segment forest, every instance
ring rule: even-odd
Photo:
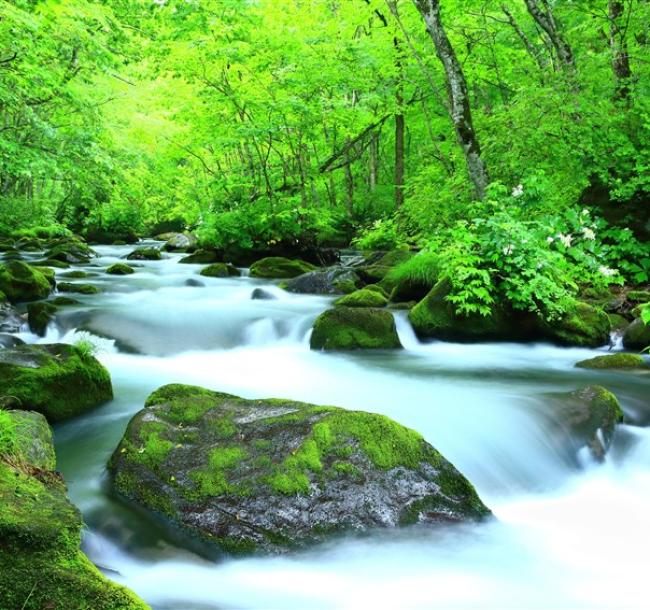
[[[649,0],[0,0],[0,609],[7,610],[371,607],[402,608],[643,608],[641,542],[650,531],[640,518],[650,507],[650,27]]]

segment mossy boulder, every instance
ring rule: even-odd
[[[42,270],[42,268],[47,268],[49,267],[61,269],[66,269],[70,267],[70,264],[65,262],[53,259],[46,259],[42,260],[39,260],[32,263],[32,266],[39,267],[39,270]]]
[[[553,405],[557,420],[564,430],[569,432],[577,449],[586,446],[595,458],[602,459],[609,447],[614,434],[616,424],[623,422],[624,415],[616,396],[606,389],[597,385],[585,387],[570,393],[554,397]]]
[[[415,305],[409,313],[409,319],[418,337],[457,341],[473,341],[510,340],[524,336],[524,328],[512,324],[512,318],[505,310],[498,306],[494,307],[490,315],[484,316],[477,314],[462,315],[456,314],[453,304],[447,300],[451,290],[451,285],[448,279],[443,279],[437,283],[424,299]]]
[[[116,263],[109,266],[106,270],[106,274],[117,275],[129,275],[134,273],[135,271],[132,267],[127,264],[123,263]]]
[[[233,265],[228,263],[224,263],[214,263],[202,269],[200,275],[207,277],[225,278],[230,277],[237,277],[241,275],[241,272]]]
[[[370,283],[374,283],[379,282],[385,278],[393,268],[411,259],[415,254],[407,250],[395,250],[384,253],[376,253],[367,257],[366,264],[358,267],[357,271],[364,281]]]
[[[11,396],[18,399],[23,408],[43,413],[51,423],[58,422],[78,415],[111,399],[113,395],[109,373],[94,357],[74,346],[65,344],[49,344],[47,345],[24,345],[0,351],[0,396]]]
[[[108,466],[116,491],[227,551],[276,553],[306,546],[347,531],[360,532],[415,523],[433,524],[482,519],[490,515],[470,483],[441,455],[418,434],[381,415],[313,405],[286,400],[248,400],[191,386],[171,385],[160,388],[147,399],[145,406],[131,421]]]
[[[74,270],[68,272],[62,273],[60,277],[68,279],[85,279],[92,276],[97,274],[93,274],[80,270]]]
[[[603,311],[586,303],[578,302],[571,311],[558,320],[550,322],[539,321],[539,326],[544,337],[563,345],[590,347],[599,347],[608,343],[610,339],[611,325],[608,315]]]
[[[397,332],[393,315],[387,311],[379,309],[343,307],[336,307],[322,313],[315,321],[310,341],[311,349],[322,350],[392,349],[402,348]]]
[[[50,301],[53,305],[60,306],[64,306],[77,305],[81,302],[71,297],[63,296],[57,296]]]
[[[66,488],[55,468],[55,460],[51,431],[45,419],[38,413],[19,411],[0,411],[0,608],[11,610],[75,609],[82,610],[145,610],[149,607],[129,591],[105,578],[80,550],[83,523],[80,513],[68,500]]]
[[[650,301],[650,290],[632,290],[627,293],[627,300],[634,303],[645,303]]]
[[[351,269],[343,267],[331,267],[326,269],[307,272],[288,280],[282,287],[289,292],[304,294],[347,294],[355,291],[362,283],[356,272]]]
[[[47,297],[52,290],[52,286],[42,269],[37,268],[20,261],[8,261],[0,265],[0,289],[7,297],[12,302],[19,302],[39,300]]]
[[[64,239],[55,241],[50,249],[45,252],[45,258],[71,264],[87,263],[97,254],[86,244],[80,240],[68,239]]]
[[[178,263],[189,264],[209,264],[219,262],[221,257],[215,250],[198,249],[192,254],[181,259]]]
[[[377,308],[384,307],[388,304],[388,300],[382,292],[374,289],[364,288],[337,299],[334,303],[335,306],[358,307],[372,307]]]
[[[137,248],[125,257],[129,260],[147,260],[154,261],[161,260],[162,256],[160,249],[155,247],[140,247],[142,248]]]
[[[77,293],[87,295],[99,294],[100,290],[99,288],[91,284],[72,283],[66,282],[60,282],[56,285],[59,292],[72,293]]]
[[[195,235],[190,233],[169,233],[165,235],[166,239],[166,242],[163,247],[166,251],[189,251],[197,247],[197,239]]]
[[[647,368],[648,364],[644,358],[640,354],[618,353],[599,356],[578,362],[575,366],[579,368],[594,369],[638,369]]]
[[[40,336],[44,336],[46,332],[47,327],[54,318],[57,310],[56,306],[50,302],[44,301],[29,303],[27,307],[28,315],[28,324],[31,331],[32,332]]]
[[[314,265],[299,259],[290,259],[282,257],[267,257],[257,261],[251,265],[250,270],[251,277],[272,279],[286,279],[293,278],[316,269]]]
[[[623,336],[623,344],[626,349],[633,349],[642,350],[650,346],[650,325],[645,324],[641,318],[636,318],[625,330]]]

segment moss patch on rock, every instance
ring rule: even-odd
[[[280,552],[322,540],[334,533],[347,530],[362,531],[375,527],[390,527],[413,522],[431,523],[480,519],[490,514],[469,482],[415,431],[406,428],[384,416],[279,399],[249,400],[192,386],[172,385],[158,389],[146,400],[146,407],[131,420],[123,439],[108,464],[115,487],[123,495],[189,529],[226,550]]]
[[[44,336],[48,325],[54,319],[57,309],[55,305],[49,302],[43,301],[39,301],[41,302],[29,303],[27,307],[28,315],[28,324],[31,331],[40,336]]]
[[[588,347],[597,347],[608,344],[611,325],[609,318],[605,312],[588,304],[578,302],[572,311],[563,316],[560,320],[549,322],[540,322],[540,326],[546,337],[561,344]]]
[[[12,303],[38,300],[46,298],[50,294],[52,287],[42,269],[37,268],[20,261],[8,261],[0,265],[0,289]]]
[[[129,275],[135,273],[135,270],[130,266],[124,263],[116,263],[109,266],[106,270],[106,274],[117,275]]]
[[[214,263],[201,270],[200,275],[207,277],[215,277],[219,278],[236,277],[240,276],[241,272],[234,265],[227,263]]]
[[[623,336],[623,344],[626,349],[633,349],[642,350],[650,346],[650,325],[645,324],[641,318],[636,318],[625,330]]]
[[[214,263],[219,261],[221,257],[216,251],[210,250],[199,249],[192,254],[186,257],[182,258],[179,262],[185,264],[209,264]]]
[[[67,500],[65,485],[55,471],[55,462],[50,429],[40,414],[17,411],[0,411],[0,607],[9,610],[75,609],[84,610],[145,610],[149,607],[129,591],[105,578],[80,550],[82,523],[80,512]]]
[[[136,249],[127,256],[127,260],[150,260],[154,261],[162,259],[162,254],[160,249],[155,247],[142,247]]]
[[[58,282],[57,287],[58,291],[68,293],[76,293],[80,294],[89,295],[97,294],[101,291],[99,288],[91,284],[83,284],[63,282]]]
[[[85,354],[74,346],[63,344],[51,344],[49,345],[24,345],[9,349],[0,350],[0,396],[11,396],[19,400],[23,408],[43,413],[50,422],[58,422],[80,414],[111,399],[113,395],[109,372],[93,356]]]
[[[361,289],[337,299],[334,303],[335,306],[360,307],[373,307],[377,308],[384,307],[388,304],[388,300],[383,293],[383,289],[379,288],[380,289],[365,288]]]
[[[317,270],[314,265],[298,259],[289,259],[282,257],[267,257],[257,261],[251,265],[250,270],[251,277],[274,279],[284,279],[293,278],[311,271]]]
[[[310,341],[310,349],[323,350],[391,349],[402,347],[398,336],[394,319],[391,313],[379,309],[344,307],[336,307],[322,313],[315,321]]]
[[[621,353],[598,356],[578,362],[575,366],[579,368],[598,369],[632,369],[647,368],[648,365],[642,355],[635,354]]]

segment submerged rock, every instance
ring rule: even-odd
[[[68,500],[65,485],[55,470],[55,457],[50,428],[41,414],[22,411],[0,411],[0,609],[44,609],[145,610],[149,607],[129,591],[105,578],[80,550],[81,534],[83,525],[80,513]]]
[[[598,369],[634,369],[647,368],[648,365],[643,356],[637,354],[621,353],[598,356],[578,362],[575,366],[579,368]]]
[[[595,385],[583,388],[556,398],[556,413],[559,421],[565,429],[569,431],[577,447],[587,446],[594,457],[598,459],[603,458],[611,443],[616,424],[623,422],[623,412],[616,397],[611,392],[600,386]]]
[[[251,300],[276,300],[277,298],[275,295],[268,291],[258,287],[253,290],[251,294]]]
[[[48,325],[54,319],[57,309],[55,305],[50,302],[42,301],[39,302],[31,303],[27,306],[29,327],[32,332],[40,336],[44,336]]]
[[[384,294],[382,294],[381,289],[377,290],[369,288],[364,288],[337,299],[334,303],[335,306],[357,307],[367,308],[365,307],[373,307],[375,308],[384,307],[388,304],[388,300]]]
[[[650,346],[650,325],[645,324],[641,318],[636,318],[625,330],[623,336],[623,344],[625,348],[642,350]]]
[[[201,270],[200,275],[208,277],[215,277],[219,278],[236,277],[240,276],[241,272],[234,265],[227,263],[214,263]]]
[[[43,413],[50,422],[56,422],[76,416],[111,399],[113,395],[109,373],[93,356],[74,346],[65,344],[49,344],[47,345],[24,345],[0,351],[0,396],[12,396],[19,400],[23,408]]]
[[[385,310],[344,307],[337,307],[326,311],[317,318],[314,325],[310,341],[311,349],[322,350],[391,349],[402,348],[397,332],[394,318],[392,314]]]
[[[311,271],[300,275],[287,281],[282,287],[286,290],[293,293],[310,294],[345,294],[353,292],[361,283],[359,276],[351,269],[340,267],[333,267],[323,270]]]
[[[106,274],[117,275],[129,275],[135,273],[135,269],[127,264],[123,263],[116,263],[109,266],[106,270]]]
[[[161,250],[155,247],[140,247],[131,252],[126,258],[129,260],[161,260],[162,257]]]
[[[196,387],[170,384],[159,389],[148,398],[144,408],[131,420],[124,437],[108,464],[113,482],[119,493],[187,528],[203,538],[233,552],[281,552],[315,543],[345,531],[363,532],[376,527],[393,527],[415,523],[433,524],[480,519],[490,515],[470,483],[420,435],[383,416],[331,407],[322,407],[285,400],[249,400]]]
[[[10,334],[0,333],[0,348],[7,348],[14,347],[19,345],[23,345],[25,342],[21,339]]]
[[[53,288],[43,270],[20,261],[8,261],[0,265],[0,289],[7,297],[12,303],[38,300],[46,298],[50,293]]]
[[[282,257],[267,257],[257,261],[250,266],[250,277],[273,279],[284,279],[293,278],[316,269],[314,265],[299,259],[289,259]]]

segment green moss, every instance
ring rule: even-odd
[[[212,398],[208,396],[196,396],[191,401],[184,398],[178,398],[168,401],[169,408],[165,413],[165,419],[174,423],[193,424],[200,420],[207,410],[213,407],[214,403]]]
[[[223,263],[214,263],[201,270],[200,275],[208,277],[216,277],[220,278],[235,277],[242,275],[239,270],[231,264]]]
[[[562,344],[589,347],[598,347],[608,342],[611,325],[607,314],[603,311],[585,303],[578,302],[571,312],[564,315],[560,320],[549,323],[542,323],[542,327],[548,337]]]
[[[256,262],[251,265],[250,272],[251,277],[287,279],[295,277],[316,269],[316,267],[304,261],[295,259],[289,259],[281,257],[267,257]]]
[[[20,400],[24,408],[43,413],[50,422],[57,422],[75,416],[112,398],[112,388],[109,373],[94,357],[84,355],[74,346],[61,344],[49,345],[24,345],[0,351],[0,395],[14,396]]]
[[[333,463],[333,469],[338,473],[345,476],[352,478],[357,478],[362,476],[362,471],[357,467],[349,462],[337,461]]]
[[[107,268],[106,271],[107,274],[116,275],[129,275],[135,273],[135,270],[130,266],[124,263],[115,263]]]
[[[44,336],[48,325],[53,320],[57,310],[56,306],[49,302],[39,301],[41,302],[29,303],[27,307],[28,315],[28,322],[30,330],[34,333],[40,336]]]
[[[76,293],[88,295],[98,294],[101,290],[99,288],[93,285],[89,284],[80,284],[64,282],[59,282],[57,285],[57,289],[61,292],[72,293]]]
[[[220,258],[220,256],[216,251],[200,249],[188,256],[181,259],[179,262],[185,264],[208,264],[218,262]]]
[[[17,444],[15,426],[14,420],[8,412],[0,409],[0,457],[6,455],[16,453]]]
[[[389,312],[375,309],[363,308],[338,307],[326,311],[318,317],[315,323],[310,341],[311,349],[338,350],[361,349],[392,349],[401,347],[397,333],[394,318]]]
[[[237,428],[231,418],[227,417],[218,417],[220,418],[211,419],[209,423],[210,429],[218,439],[226,439],[231,438],[237,433]]]
[[[636,303],[644,303],[650,301],[650,291],[646,290],[630,290],[627,295],[627,300]]]
[[[238,488],[230,484],[227,477],[227,472],[237,466],[247,456],[247,452],[241,447],[237,446],[221,447],[212,449],[209,453],[208,458],[208,464],[206,468],[194,471],[190,474],[197,486],[198,494],[202,497],[209,496],[214,497],[227,493],[231,493]]]
[[[626,349],[634,349],[643,350],[650,346],[650,325],[645,324],[641,318],[636,318],[625,330],[623,337],[623,344]]]
[[[74,271],[67,272],[62,274],[61,277],[63,277],[73,279],[84,279],[92,276],[90,275],[92,274],[79,270],[72,270]]]
[[[155,247],[142,247],[136,249],[127,256],[127,260],[161,260],[162,257],[161,250]]]
[[[335,306],[360,307],[385,307],[389,300],[382,294],[383,290],[378,286],[378,290],[366,288],[361,289],[337,299],[334,303]]]
[[[305,494],[309,493],[310,481],[306,474],[296,470],[279,470],[268,477],[267,482],[271,489],[278,493],[286,495]]]
[[[599,369],[634,369],[645,368],[648,366],[645,360],[641,355],[624,353],[612,354],[599,356],[578,362],[575,366],[580,368]]]
[[[52,290],[51,285],[42,269],[30,266],[20,261],[8,261],[0,265],[0,289],[11,302],[33,301],[46,298]]]

